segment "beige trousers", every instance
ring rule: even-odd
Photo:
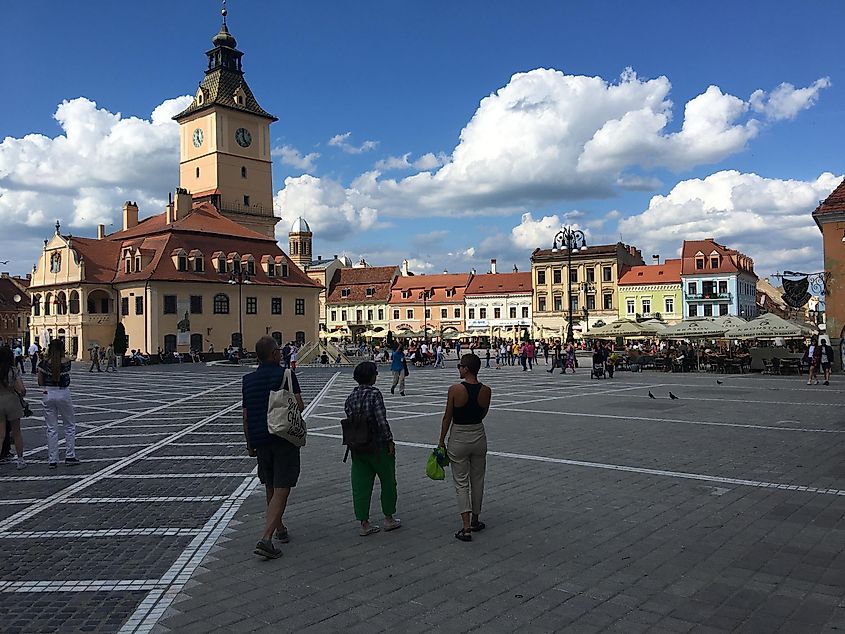
[[[451,427],[447,450],[456,491],[459,513],[471,512],[476,515],[480,514],[482,505],[486,467],[487,440],[483,424],[463,425],[457,425],[453,423]]]
[[[392,374],[393,378],[392,385],[392,389],[398,385],[400,392],[405,392],[405,378],[404,369],[399,371],[393,371]]]

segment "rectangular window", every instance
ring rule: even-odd
[[[190,298],[190,312],[193,314],[202,314],[203,310],[203,296],[199,295],[191,295]]]
[[[691,282],[689,283],[688,284],[688,291],[687,291],[689,295],[693,295],[697,294],[697,283],[695,282]]]
[[[629,315],[634,315],[635,313],[635,300],[632,298],[630,298],[626,300],[626,313]]]
[[[485,308],[480,308],[479,311],[479,315],[480,319],[486,319],[487,315],[487,309]]]
[[[722,294],[726,294],[728,291],[728,286],[727,281],[721,280],[723,281],[718,281],[718,292]]]
[[[197,272],[204,272],[204,259],[201,257],[196,257],[194,260],[194,271]]]
[[[252,276],[256,275],[255,274],[255,261],[253,260],[248,260],[247,263],[247,273]]]
[[[703,270],[704,268],[704,258],[696,258],[696,269],[699,270]]]
[[[454,317],[458,319],[461,317],[461,309],[460,307],[456,307],[455,309],[454,307]]]
[[[596,300],[595,295],[588,295],[586,298],[586,308],[589,310],[595,310],[596,306]]]
[[[716,269],[719,267],[719,260],[718,256],[714,256],[712,257],[711,258],[711,268]]]
[[[569,270],[569,279],[570,283],[577,283],[579,278],[578,277],[578,270],[577,268],[573,268]]]
[[[257,314],[257,297],[246,297],[246,314]]]
[[[511,319],[515,319],[517,315],[516,308],[517,307],[509,307],[509,318]]]
[[[603,310],[613,310],[613,296],[610,292],[603,295]]]
[[[521,311],[521,315],[523,319],[525,319],[529,317],[529,309],[527,306],[523,306]]]
[[[608,282],[612,281],[612,267],[608,266],[604,266],[602,270],[603,281]]]
[[[384,320],[384,309],[378,309],[377,313],[379,322]]]
[[[425,311],[425,319],[430,319],[431,317],[431,309],[426,308]]]
[[[410,290],[403,290],[402,293],[402,298],[406,299],[410,298]]]
[[[468,311],[468,318],[471,319],[475,319],[475,309],[473,308],[469,308]]]
[[[704,305],[704,316],[708,316],[708,317],[713,315],[713,308],[712,304],[709,304],[709,303]]]
[[[595,282],[595,268],[591,266],[586,268],[586,280],[589,284]]]
[[[341,320],[343,321],[347,321],[347,311],[345,310],[341,310]]]
[[[578,311],[579,301],[577,296],[571,296],[570,299],[570,311],[574,313],[574,312]]]
[[[125,316],[129,315],[129,299],[128,297],[124,297],[122,298],[121,299],[121,315]]]
[[[282,297],[271,297],[271,314],[276,315],[282,315]],[[332,321],[336,321],[336,312],[334,309],[332,312]]]
[[[542,285],[546,284],[546,273],[545,269],[538,269],[537,272],[537,281],[538,285]]]
[[[373,320],[373,316],[374,314],[372,309],[368,309],[367,312],[367,320],[371,321]]]
[[[412,309],[406,309],[406,319],[414,319],[414,310]]]
[[[163,314],[177,314],[177,295],[163,295]]]
[[[688,316],[691,317],[697,317],[698,315],[698,309],[697,305],[689,305],[688,308]]]
[[[375,289],[372,287],[368,287],[366,290],[366,296],[368,297],[372,297],[375,293]]]
[[[651,300],[649,299],[642,299],[642,311],[643,315],[650,315],[651,313]]]
[[[361,323],[363,320],[363,311],[359,309],[357,310],[356,311],[356,319],[357,323]]]
[[[135,315],[143,315],[144,311],[144,299],[141,295],[135,298]]]
[[[554,269],[553,272],[553,283],[556,284],[560,284],[561,282],[562,277],[561,273],[561,269]]]
[[[499,308],[494,308],[493,311],[493,315],[494,319],[500,319],[501,317],[501,309]]]
[[[448,309],[444,308],[442,308],[441,311],[441,319],[447,319],[448,317]]]
[[[399,320],[400,318],[400,310],[398,309],[394,309],[393,312],[393,319],[395,320]]]
[[[337,321],[337,312],[336,310],[332,310],[331,313],[331,321]],[[279,308],[281,308],[280,301],[279,303]]]
[[[342,289],[341,294],[342,298],[346,298],[350,296],[351,292],[351,289],[347,288],[343,288],[345,289]]]
[[[539,296],[538,299],[538,311],[541,312],[545,312],[546,310],[546,297],[544,296]]]
[[[723,316],[728,315],[728,305],[726,304],[719,304],[719,312],[720,316]]]
[[[558,295],[559,296],[554,296],[553,301],[553,309],[556,313],[562,311],[562,297]]]
[[[282,265],[282,277],[286,277],[285,278],[289,276],[289,269],[288,265],[285,261]]]
[[[179,255],[177,259],[178,263],[178,271],[188,271],[188,257],[185,255]]]
[[[250,196],[248,195],[244,195],[243,197],[243,201],[244,207],[249,207],[250,205]]]
[[[664,312],[668,314],[674,314],[674,298],[668,297],[664,299]]]
[[[305,315],[305,298],[296,298],[295,303],[295,315]]]

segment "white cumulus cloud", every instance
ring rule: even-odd
[[[682,180],[666,195],[653,196],[645,212],[619,220],[619,228],[626,242],[637,244],[644,252],[659,253],[664,257],[677,257],[683,240],[715,237],[719,242],[754,257],[756,273],[761,277],[781,268],[819,267],[821,263],[820,235],[811,217],[811,212],[844,178],[825,172],[814,180],[808,181],[767,178],[754,174],[729,170],[715,173],[703,179]]]
[[[757,90],[751,95],[750,103],[753,110],[763,114],[770,120],[794,119],[799,112],[810,107],[816,103],[822,89],[830,87],[831,83],[829,77],[824,77],[817,80],[811,85],[797,90],[791,83],[782,83],[769,94],[761,90]]]
[[[305,171],[314,171],[316,159],[320,157],[320,153],[313,152],[303,155],[299,150],[292,146],[288,145],[284,145],[271,149],[271,156],[279,158],[282,163]]]
[[[411,154],[410,152],[400,156],[390,156],[384,159],[377,161],[374,166],[376,170],[384,171],[417,169],[422,171],[434,169],[444,164],[449,159],[443,152],[436,155],[430,152],[425,154],[414,160],[410,160]]]
[[[356,146],[350,143],[351,132],[347,130],[347,132],[335,135],[329,139],[328,144],[331,146],[337,147],[343,151],[350,154],[360,154],[374,149],[378,146],[378,141],[366,140],[360,145]]]

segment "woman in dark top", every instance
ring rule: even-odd
[[[24,414],[21,399],[27,393],[20,374],[16,369],[14,356],[12,350],[3,345],[0,349],[0,442],[3,442],[9,429],[14,440],[17,459],[17,469],[23,469],[26,465],[23,455],[23,437],[21,431],[20,420]]]
[[[479,518],[482,504],[486,466],[487,441],[483,421],[490,407],[492,393],[489,387],[480,383],[477,378],[481,363],[480,358],[474,354],[466,354],[461,357],[458,368],[462,382],[449,388],[445,413],[443,418],[438,446],[446,450],[446,437],[449,433],[449,442],[447,452],[455,485],[459,510],[462,520],[462,527],[454,536],[461,541],[472,541],[471,533],[483,530],[486,526]]]
[[[60,415],[63,422],[65,438],[65,465],[76,465],[80,463],[75,454],[75,413],[69,389],[71,362],[65,355],[64,342],[59,339],[54,339],[49,343],[47,355],[38,365],[38,384],[43,387],[43,402],[48,444],[48,460],[50,469],[57,469],[58,455],[58,419]]]

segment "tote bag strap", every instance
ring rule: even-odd
[[[292,392],[292,383],[291,370],[287,368],[284,373],[282,382],[280,386],[281,390]],[[287,388],[285,387],[287,384]]]

